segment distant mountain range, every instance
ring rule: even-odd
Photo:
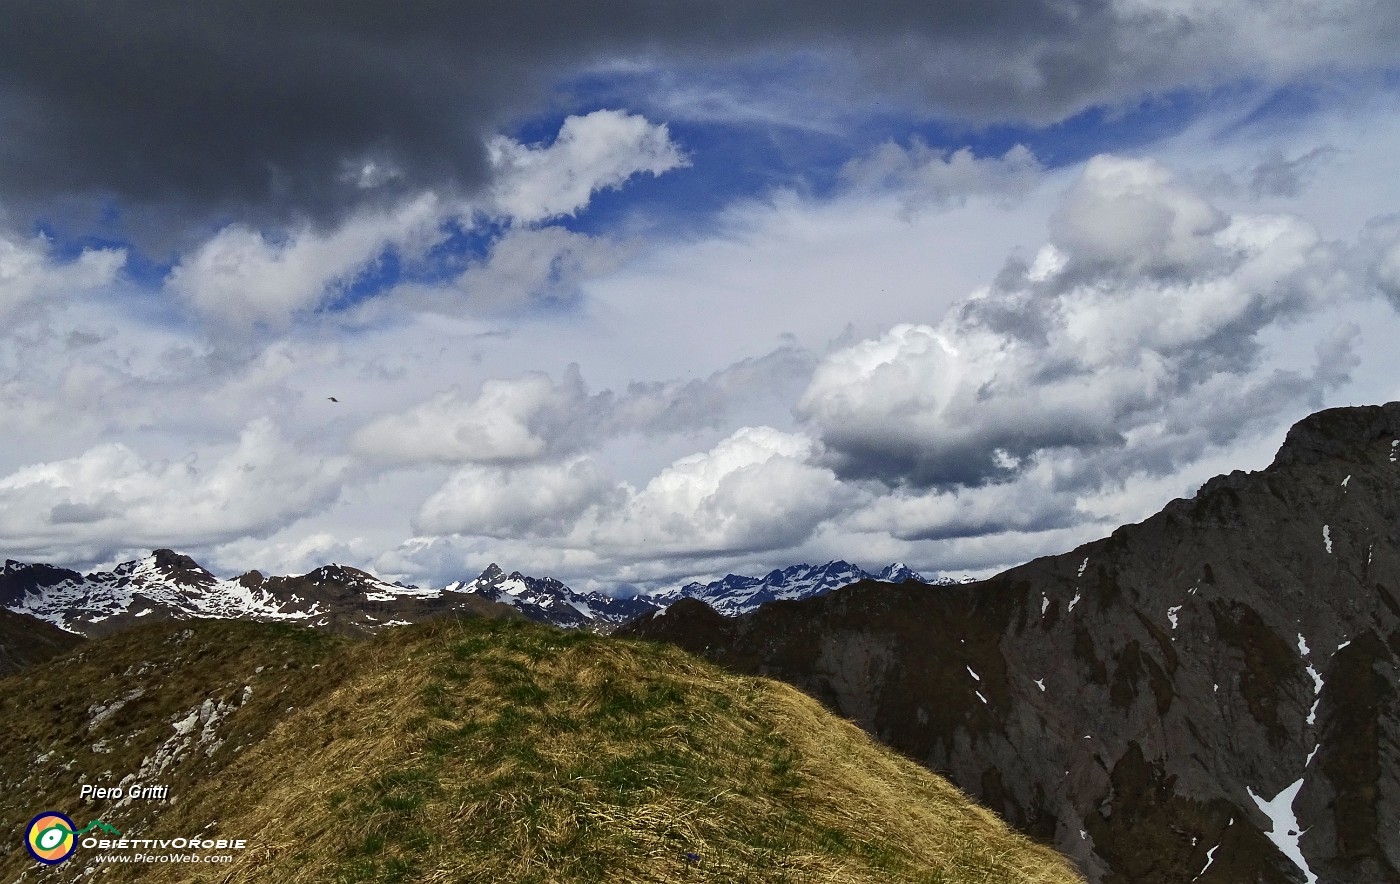
[[[93,636],[110,633],[145,619],[229,618],[288,622],[345,632],[368,631],[453,614],[518,615],[564,628],[610,629],[642,615],[659,611],[681,598],[698,598],[730,616],[750,612],[768,601],[819,596],[843,586],[869,579],[924,582],[922,577],[902,564],[889,565],[876,576],[842,560],[818,566],[797,565],[759,577],[732,575],[708,584],[696,583],[650,596],[614,597],[595,591],[580,594],[558,580],[505,572],[493,563],[475,578],[435,589],[386,582],[358,569],[340,565],[327,565],[303,575],[266,577],[256,570],[231,579],[220,579],[186,555],[162,548],[139,560],[123,563],[110,570],[85,574],[49,565],[6,561],[0,575],[0,608],[37,618],[72,633]]]
[[[869,580],[897,583],[907,582],[928,583],[921,575],[901,563],[891,564],[875,575],[843,560],[837,560],[818,566],[802,564],[771,572],[761,578],[730,574],[720,580],[705,584],[693,582],[677,589],[665,591],[646,597],[660,607],[666,607],[683,598],[691,598],[703,601],[721,614],[735,616],[751,612],[767,602],[779,600],[795,600],[823,595],[841,587]],[[953,581],[942,578],[934,583],[951,585]]]

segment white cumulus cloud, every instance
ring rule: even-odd
[[[98,288],[112,283],[125,263],[127,253],[120,249],[86,249],[74,260],[65,262],[54,259],[48,241],[40,237],[27,241],[9,238],[0,231],[0,323],[9,324],[15,323],[20,312],[48,298],[61,297]]]
[[[813,442],[806,437],[765,427],[743,427],[707,451],[681,458],[656,475],[640,491],[622,485],[623,496],[619,504],[591,509],[568,536],[571,545],[636,556],[701,555],[789,547],[801,542],[824,520],[835,512],[848,493],[830,470],[813,464]]]
[[[892,142],[882,144],[868,155],[849,162],[842,168],[842,176],[852,188],[868,190],[885,190],[898,193],[909,207],[960,205],[970,197],[984,195],[1017,198],[1026,195],[1043,177],[1044,169],[1031,151],[1023,145],[1013,146],[1001,156],[977,156],[967,147],[952,151],[936,149],[916,139],[906,148]]]
[[[228,225],[179,261],[166,280],[167,289],[190,305],[197,313],[233,329],[246,329],[259,325],[284,327],[294,315],[320,307],[349,284],[388,248],[397,247],[416,254],[435,242],[443,213],[438,199],[429,193],[387,212],[370,211],[355,215],[328,233],[305,226],[277,238],[243,224]]]
[[[567,367],[558,383],[544,372],[529,372],[509,378],[488,378],[472,396],[453,386],[406,409],[378,416],[355,433],[351,445],[359,453],[380,462],[399,464],[517,463],[565,455],[626,435],[660,436],[716,426],[734,412],[774,393],[788,391],[803,381],[813,362],[811,354],[793,347],[781,347],[762,357],[746,359],[699,379],[630,383],[623,391],[590,392],[576,363]]]
[[[570,116],[564,121],[554,142],[547,146],[525,145],[501,135],[491,140],[487,148],[495,179],[491,204],[500,213],[520,223],[531,223],[573,214],[586,205],[596,191],[618,187],[636,174],[658,175],[689,164],[681,148],[673,142],[666,124],[654,124],[642,116],[615,110],[600,110],[581,116]]]
[[[1052,235],[1056,243],[1080,262],[1118,274],[1201,270],[1221,254],[1212,234],[1224,225],[1224,217],[1205,199],[1177,181],[1170,170],[1155,162],[1100,156],[1090,160],[1077,184],[1072,188],[1062,208],[1052,220]]]
[[[658,175],[688,163],[665,126],[622,111],[604,110],[565,119],[555,140],[547,146],[526,145],[498,135],[487,144],[493,179],[485,192],[467,203],[428,191],[388,209],[362,209],[325,231],[309,225],[269,232],[241,223],[229,224],[182,257],[166,279],[166,289],[203,317],[236,332],[258,327],[285,328],[292,319],[330,304],[391,249],[410,266],[445,236],[444,226],[449,220],[473,230],[489,215],[515,223],[498,238],[488,259],[467,269],[452,285],[427,287],[427,294],[467,293],[469,307],[490,310],[508,309],[538,299],[570,299],[580,281],[614,268],[626,250],[610,240],[533,224],[579,212],[599,190],[620,187],[636,174]],[[423,286],[406,285],[400,294],[423,296]]]
[[[359,453],[390,462],[433,462],[444,463],[525,461],[543,456],[550,441],[531,426],[536,419],[558,405],[567,392],[559,390],[545,373],[533,372],[513,380],[491,379],[484,382],[475,398],[468,398],[458,389],[447,390],[403,412],[378,418],[360,429],[353,438],[353,446]]]
[[[1251,418],[1302,406],[1339,378],[1334,374],[1264,371],[1260,337],[1345,296],[1336,276],[1340,253],[1295,217],[1222,214],[1156,163],[1104,157],[1091,161],[1052,224],[1054,243],[1029,267],[1011,264],[995,284],[956,306],[936,325],[903,324],[831,355],[817,368],[797,410],[816,427],[842,474],[935,486],[975,485],[1008,477],[1043,453],[1061,449],[1084,452],[1137,449],[1135,468],[1152,473],[1249,430]]]
[[[466,534],[508,538],[557,531],[566,527],[589,507],[607,499],[613,490],[600,468],[589,458],[577,457],[563,463],[529,465],[516,468],[471,464],[457,469],[442,487],[425,501],[415,521],[415,530],[425,534]]]

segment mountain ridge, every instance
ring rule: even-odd
[[[91,641],[20,677],[0,678],[0,742],[15,750],[0,755],[0,823],[18,832],[40,807],[102,822],[132,839],[239,839],[247,844],[225,864],[111,861],[132,851],[78,846],[71,858],[53,867],[39,867],[16,842],[0,848],[3,880],[86,881],[94,872],[116,881],[568,881],[705,882],[838,881],[846,884],[975,880],[1063,884],[1080,880],[1064,858],[1018,834],[940,778],[889,751],[786,684],[731,675],[675,649],[509,620],[464,616],[354,637],[286,624],[237,621],[150,622]],[[141,801],[119,792],[79,799],[82,783],[122,789],[154,781],[166,786],[168,798]]]
[[[1156,515],[1060,555],[1042,557],[986,580],[927,593],[868,582],[735,618],[722,618],[692,602],[637,621],[623,633],[669,641],[735,669],[788,680],[888,744],[942,773],[1018,826],[1062,849],[1094,882],[1380,882],[1400,879],[1400,768],[1394,747],[1400,744],[1400,464],[1400,403],[1312,414],[1292,427],[1269,468],[1214,477],[1192,498],[1173,501]]]

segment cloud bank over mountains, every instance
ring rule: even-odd
[[[1400,328],[1400,108],[1388,50],[1400,36],[1400,14],[1349,1],[1310,11],[1288,4],[1005,3],[810,7],[799,17],[774,4],[435,7],[396,10],[222,2],[206,9],[10,4],[0,49],[0,285],[0,553],[87,567],[155,546],[182,548],[219,568],[306,569],[331,556],[392,578],[443,583],[496,561],[582,587],[674,582],[809,560],[905,561],[926,574],[978,572],[1066,546],[1153,511],[1221,469],[1263,464],[1287,424],[1321,406],[1400,398],[1392,339]]]

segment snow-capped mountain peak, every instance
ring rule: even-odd
[[[218,582],[218,578],[191,558],[168,549],[156,549],[150,555],[137,560],[118,564],[111,573],[119,582],[125,578],[135,585],[169,585],[197,589],[204,589]]]
[[[606,627],[620,624],[648,612],[656,610],[657,606],[642,599],[615,598],[596,592],[581,594],[556,579],[531,577],[516,571],[507,574],[493,562],[477,577],[470,581],[450,584],[447,591],[480,595],[491,600],[509,604],[531,619],[568,628],[576,628],[589,625]]]
[[[925,583],[929,582],[920,574],[901,562],[897,562],[885,567],[876,578],[884,582],[900,583],[911,581]]]

